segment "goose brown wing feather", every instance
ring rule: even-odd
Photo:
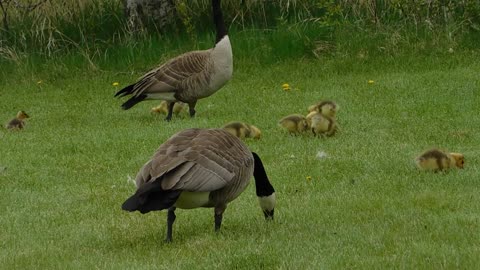
[[[206,191],[212,191],[220,189],[228,185],[242,174],[241,169],[252,164],[253,158],[247,147],[237,138],[229,133],[221,129],[187,129],[173,136],[160,146],[151,161],[146,164],[139,174],[152,176],[146,182],[161,181],[162,189],[167,190]]]
[[[137,181],[143,182],[143,184],[155,181],[161,181],[162,189],[167,190],[208,191],[212,191],[220,189],[228,185],[241,174],[241,168],[246,167],[253,162],[251,154],[245,146],[236,137],[221,129],[188,129],[175,135],[162,144],[149,162],[147,162],[137,176]]]
[[[133,95],[136,96],[147,93],[158,93],[173,92],[184,85],[186,81],[197,81],[197,76],[203,77],[200,74],[208,68],[209,62],[210,50],[204,50],[202,51],[194,51],[186,53],[172,59],[161,66],[146,73],[134,86]]]

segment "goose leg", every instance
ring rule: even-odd
[[[176,218],[176,216],[174,212],[176,208],[174,207],[172,207],[168,209],[167,218],[167,235],[165,241],[166,242],[172,242],[172,230],[173,224]]]
[[[223,217],[223,214],[226,208],[226,205],[218,205],[220,206],[216,206],[214,210],[215,226],[215,230],[217,233],[220,229]]]
[[[194,118],[193,117],[195,116],[196,110],[195,112],[196,101],[195,101],[191,103],[188,103],[189,107],[189,111],[190,117]]]
[[[165,117],[165,121],[170,121],[172,117],[173,110],[175,102],[168,102],[168,113],[166,119]]]

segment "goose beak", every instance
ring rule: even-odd
[[[267,196],[258,197],[260,205],[261,208],[264,214],[266,220],[273,220],[274,218],[274,210],[276,202],[275,193],[274,191],[273,193]]]

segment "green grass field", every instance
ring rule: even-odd
[[[479,143],[480,139],[480,65],[478,51],[442,55],[365,58],[328,58],[317,60],[296,59],[260,66],[246,60],[236,61],[233,80],[216,94],[197,103],[197,118],[191,119],[185,114],[168,123],[160,116],[151,115],[149,109],[160,102],[144,102],[127,111],[120,110],[121,101],[112,97],[119,88],[132,82],[149,67],[131,74],[124,70],[90,71],[59,66],[59,70],[46,68],[37,73],[22,74],[14,71],[0,83],[0,119],[4,124],[21,108],[31,115],[26,128],[19,132],[0,131],[0,264],[2,269],[259,269],[373,269],[397,268],[418,269],[475,269],[480,263]],[[151,156],[160,144],[176,132],[189,127],[218,128],[230,120],[241,120],[257,126],[264,132],[261,140],[247,140],[246,144],[261,156],[277,193],[276,220],[266,224],[256,199],[253,184],[226,209],[221,233],[213,233],[213,209],[178,210],[172,244],[165,244],[166,211],[144,214],[123,212],[119,206],[136,188],[129,180]],[[279,118],[292,113],[306,113],[307,106],[325,98],[336,100],[341,107],[337,117],[342,130],[332,138],[322,139],[307,135],[294,137],[284,133],[277,125]],[[431,146],[466,154],[466,168],[444,174],[422,173],[415,169],[413,158]],[[286,92],[280,87],[288,82],[294,90]],[[319,151],[326,152],[327,158],[315,158]]]

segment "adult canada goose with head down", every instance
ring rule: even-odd
[[[152,158],[141,168],[136,177],[137,192],[123,203],[122,209],[128,211],[139,211],[143,213],[158,210],[168,209],[167,220],[167,231],[166,242],[172,241],[172,226],[176,218],[175,213],[175,208],[190,209],[204,207],[214,208],[214,220],[216,232],[220,229],[223,215],[228,203],[235,199],[244,191],[253,175],[255,179],[256,193],[262,210],[266,219],[274,219],[275,191],[268,178],[260,158],[257,154],[251,152],[241,140],[223,129],[199,129],[195,128],[181,131],[174,135],[161,145]]]
[[[24,110],[18,112],[15,118],[14,118],[5,125],[5,128],[12,130],[19,130],[24,128],[25,124],[25,119],[29,118],[29,116]]]
[[[131,96],[126,102],[122,104],[122,108],[126,110],[143,100],[156,99],[164,100],[169,102],[168,114],[165,120],[170,121],[172,116],[172,112],[175,102],[180,101],[189,104],[189,113],[192,118],[195,114],[195,107],[197,100],[212,95],[227,83],[231,79],[233,71],[233,59],[232,50],[226,27],[224,23],[220,0],[212,0],[213,16],[216,29],[216,43],[213,48],[206,50],[187,52],[168,61],[159,67],[152,70],[141,77],[139,81],[124,88],[116,93],[114,97]]]

